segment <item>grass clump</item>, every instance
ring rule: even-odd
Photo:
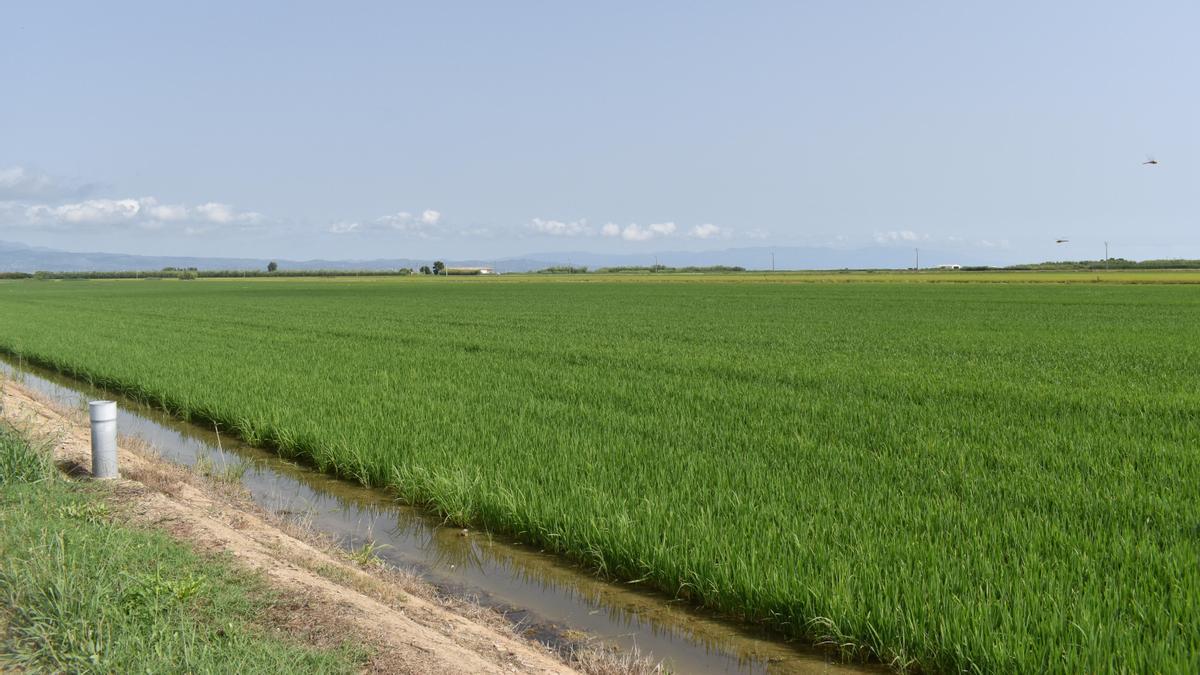
[[[235,569],[222,562],[201,558],[165,535],[131,529],[112,522],[98,486],[73,483],[53,477],[44,456],[10,429],[0,428],[0,457],[4,467],[19,467],[21,472],[3,473],[4,490],[0,490],[0,665],[30,672],[120,673],[132,672],[255,673],[299,672],[340,673],[357,671],[364,655],[350,647],[322,651],[295,643],[262,622],[274,599],[261,578]]]
[[[30,443],[12,428],[0,423],[0,487],[44,480],[52,476],[54,470],[51,464],[49,452]]]
[[[365,567],[377,566],[383,564],[382,560],[379,556],[379,552],[383,549],[391,546],[387,544],[380,544],[372,540],[368,540],[361,545],[347,550],[347,556],[360,566]]]

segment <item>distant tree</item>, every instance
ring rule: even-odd
[[[429,266],[421,266],[419,270],[420,274],[427,275],[431,274],[431,270]]]
[[[445,273],[445,263],[439,260],[434,262],[433,267],[433,273],[436,275]]]
[[[271,261],[267,267],[267,271],[272,273],[277,271],[279,265],[275,261]]]

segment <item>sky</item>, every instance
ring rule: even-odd
[[[1200,3],[1187,2],[642,2],[234,3],[11,3],[0,20],[0,240],[67,249],[147,254],[303,258],[496,257],[551,251],[623,253],[770,246],[931,248],[991,263],[1103,257],[1105,240],[1123,258],[1200,257],[1200,39]]]

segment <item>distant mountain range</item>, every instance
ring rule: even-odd
[[[490,266],[501,272],[524,272],[562,265],[597,267],[663,265],[675,267],[722,265],[758,269],[800,269],[872,269],[905,268],[913,265],[913,251],[907,248],[877,247],[842,249],[815,247],[745,247],[713,251],[668,251],[640,254],[613,254],[582,252],[550,252],[498,259],[444,259],[448,266]],[[91,252],[72,252],[0,241],[0,272],[97,272],[158,270],[168,267],[208,270],[257,270],[266,268],[269,259],[138,255]],[[425,259],[396,258],[363,260],[276,260],[281,270],[386,270],[402,268],[416,269],[433,261]],[[969,265],[987,264],[982,260],[966,259],[948,252],[921,249],[922,267],[950,263]]]
[[[72,252],[0,241],[0,272],[59,272],[160,270],[167,267],[207,270],[265,270],[271,259],[174,256],[157,256],[88,252]],[[298,261],[282,259],[274,259],[282,270],[389,270],[404,268],[416,269],[423,265],[430,265],[433,260],[397,258],[393,259],[347,260],[327,260],[319,259]],[[542,261],[514,258],[503,260],[444,260],[448,266],[492,266],[503,273],[541,269],[558,263],[552,261]]]

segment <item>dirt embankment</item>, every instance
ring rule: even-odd
[[[162,460],[135,441],[123,438],[118,456],[123,478],[114,482],[112,497],[122,518],[167,532],[201,551],[231,554],[240,564],[262,573],[284,599],[270,620],[316,644],[337,644],[349,638],[369,645],[375,652],[368,665],[369,671],[391,673],[577,673],[544,647],[517,637],[501,618],[486,610],[442,598],[418,580],[377,566],[359,566],[311,533],[307,533],[256,507],[235,488],[223,488]],[[90,433],[84,412],[57,409],[19,384],[0,380],[0,415],[34,436],[51,440],[57,465],[84,474],[90,466]]]

